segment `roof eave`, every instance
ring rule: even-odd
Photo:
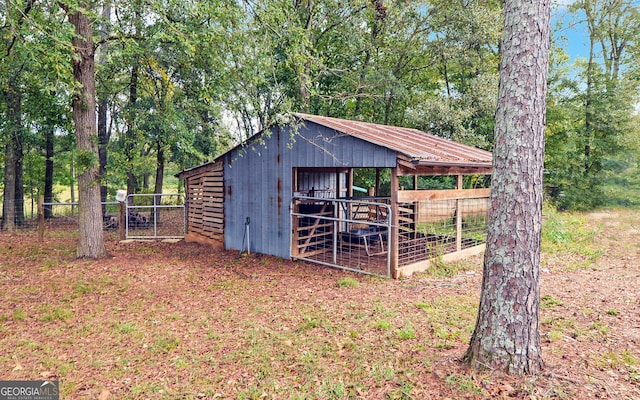
[[[492,168],[492,162],[483,162],[481,161],[477,162],[455,161],[443,161],[423,160],[413,161],[413,165],[420,166],[424,166],[455,167],[483,168]]]

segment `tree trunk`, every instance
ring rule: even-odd
[[[54,163],[53,159],[54,155],[54,129],[53,125],[48,125],[44,128],[45,140],[45,150],[46,154],[45,169],[44,196],[44,203],[53,203],[53,187],[54,167]],[[47,220],[53,217],[51,205],[44,208],[44,216]]]
[[[135,60],[132,67],[129,96],[129,111],[127,127],[127,133],[125,139],[126,143],[125,145],[127,161],[128,161],[127,182],[127,193],[132,194],[136,193],[137,182],[133,164],[135,159],[134,153],[135,149],[135,131],[133,119],[135,118],[137,96],[138,74],[138,65]],[[129,200],[129,204],[133,205],[133,196]]]
[[[68,17],[75,30],[76,35],[73,39],[73,44],[75,56],[72,61],[74,77],[77,83],[72,104],[73,119],[76,129],[76,136],[79,166],[78,183],[79,211],[79,243],[77,251],[77,257],[99,258],[107,256],[103,238],[103,223],[100,200],[99,175],[96,117],[94,48],[91,23],[87,16],[80,11],[74,11]],[[82,1],[78,5],[80,10],[90,5]]]
[[[21,124],[17,130],[14,143],[15,149],[15,226],[24,226],[25,222],[24,203],[24,174],[23,167],[24,153],[21,126]]]
[[[100,190],[100,195],[102,204],[102,211],[103,219],[106,214],[106,205],[108,190],[106,180],[106,168],[108,157],[107,148],[110,137],[108,127],[107,111],[109,103],[107,97],[104,93],[98,104],[98,129],[99,145],[98,149],[99,155],[99,168]],[[102,7],[102,15],[103,21],[110,21],[111,15],[111,5],[109,1],[105,1]],[[98,64],[106,64],[106,49],[107,45],[105,42],[101,47]],[[104,41],[108,36],[108,24],[105,28],[100,30],[100,36]]]
[[[2,229],[11,231],[15,229],[15,220],[16,200],[15,196],[16,176],[16,137],[18,136],[21,125],[21,96],[15,77],[10,77],[8,81],[8,86],[4,92],[7,103],[7,120],[11,122],[8,125],[8,133],[5,140],[5,157],[4,180],[3,203],[3,210]]]
[[[155,199],[155,204],[160,206],[162,201],[163,181],[164,177],[165,161],[164,151],[159,139],[157,146],[157,162],[155,182],[154,193],[156,194]],[[160,209],[156,208],[154,211],[154,220],[156,224],[159,223],[160,217]]]
[[[107,111],[108,103],[107,99],[102,99],[99,104],[98,111],[98,132],[99,144],[98,148],[99,168],[100,194],[101,202],[103,203],[102,208],[102,212],[103,218],[106,214],[106,205],[104,204],[107,200],[107,196],[108,190],[106,182],[106,168],[108,156],[107,149],[109,138],[107,126]]]
[[[584,148],[584,178],[587,182],[591,181],[590,176],[594,160],[592,159],[591,150],[591,144],[593,140],[593,126],[594,112],[593,108],[594,76],[595,71],[594,64],[594,47],[596,40],[596,28],[593,21],[592,12],[589,3],[584,5],[588,23],[589,39],[589,55],[586,74],[587,74],[585,106],[585,126],[584,139],[585,143]]]
[[[543,368],[539,330],[539,297],[540,245],[542,214],[544,139],[550,23],[550,1],[506,0],[498,106],[496,114],[494,165],[491,191],[489,224],[479,311],[475,329],[464,358],[472,367],[504,370],[513,375],[534,374]]]

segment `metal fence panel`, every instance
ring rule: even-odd
[[[176,239],[183,238],[185,234],[186,226],[184,199],[184,195],[180,194],[129,194],[126,201],[125,226],[125,234],[127,239]]]
[[[389,240],[391,229],[391,210],[389,205],[378,201],[383,199],[367,200],[353,200],[331,199],[316,197],[293,197],[291,208],[292,234],[291,257],[350,271],[386,277],[391,277],[390,264]]]

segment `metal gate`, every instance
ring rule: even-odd
[[[186,221],[184,199],[184,194],[129,194],[125,202],[126,207],[125,214],[125,237],[128,239],[179,239],[184,237],[186,229]]]
[[[292,235],[291,257],[355,272],[390,277],[390,256],[391,210],[390,205],[383,203],[384,198],[373,198],[369,200],[350,200],[304,197],[293,197],[291,207]]]

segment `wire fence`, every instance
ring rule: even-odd
[[[183,195],[171,194],[161,195],[129,195],[124,204],[116,201],[102,202],[103,228],[106,231],[118,232],[122,226],[126,238],[180,238],[184,236],[185,228],[184,199]],[[39,230],[39,209],[43,216],[41,222],[44,226],[40,227],[46,230],[66,230],[73,231],[78,229],[78,202],[42,202],[40,206],[28,207],[25,211],[24,202],[14,202],[13,206],[16,216],[14,220],[14,229],[21,230]],[[125,209],[121,211],[121,204]],[[0,223],[4,216],[4,211]]]

